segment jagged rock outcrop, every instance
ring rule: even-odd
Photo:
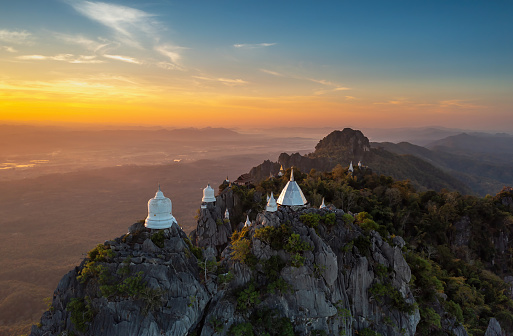
[[[348,128],[345,128],[341,131],[334,131],[319,141],[315,148],[314,156],[317,157],[330,156],[328,157],[337,156],[344,156],[352,159],[356,161],[363,159],[366,153],[370,151],[370,144],[368,138],[364,136],[361,131]]]
[[[178,226],[163,230],[148,230],[141,222],[131,226],[128,234],[98,246],[81,265],[63,277],[55,292],[51,309],[43,315],[40,325],[33,327],[32,336],[53,335],[188,335],[192,333],[203,336],[230,335],[251,329],[255,335],[273,329],[272,335],[286,334],[305,335],[320,334],[333,335],[377,332],[383,335],[414,335],[421,317],[410,287],[411,271],[403,255],[405,241],[400,237],[382,237],[376,231],[367,231],[349,221],[344,211],[332,207],[328,209],[282,207],[276,212],[259,212],[251,227],[237,231],[220,254],[216,250],[220,245],[203,244],[203,250],[194,247]],[[449,334],[467,336],[467,331],[444,309],[442,293],[433,309],[441,318],[441,330]],[[222,212],[220,207],[233,206],[233,192],[227,190],[219,199],[219,207],[212,205],[202,210],[197,227],[212,223]],[[498,322],[492,319],[485,335],[503,335]]]
[[[216,206],[212,203],[208,203],[206,207],[200,209],[198,220],[197,229],[192,233],[191,238],[196,245],[202,248],[206,248],[208,247],[213,248],[218,256],[227,245],[232,234],[232,228],[229,219],[224,218],[224,213],[220,205]],[[230,208],[225,206],[225,209]]]
[[[344,223],[342,210],[305,209],[296,211],[282,207],[276,213],[260,212],[252,227],[241,232],[248,244],[247,260],[241,259],[238,243],[233,241],[223,252],[221,263],[216,263],[209,245],[200,256],[177,225],[165,230],[148,230],[140,223],[134,224],[127,235],[105,243],[89,253],[89,258],[63,278],[55,292],[51,309],[42,316],[40,327],[33,326],[32,336],[59,335],[72,332],[76,335],[186,335],[194,330],[200,335],[230,335],[236,327],[247,325],[256,314],[263,314],[283,328],[292,328],[296,335],[307,335],[317,330],[331,335],[369,328],[388,335],[413,334],[420,317],[408,285],[411,273],[401,253],[401,241],[394,238],[391,245],[375,232],[367,234],[357,227]],[[395,306],[383,288],[396,294],[403,306]],[[245,301],[241,296],[243,291],[259,296]],[[217,214],[214,206],[203,210],[205,218],[212,213]],[[305,225],[308,216],[319,223]],[[358,239],[368,243],[356,246]]]
[[[314,152],[304,156],[298,153],[289,154],[285,153],[280,154],[277,163],[266,160],[260,165],[255,167],[250,170],[250,175],[257,181],[267,178],[272,174],[276,176],[282,164],[285,169],[295,167],[301,171],[306,173],[313,169],[324,171],[329,171],[339,164],[348,165],[352,160],[356,166],[356,163],[361,160],[365,160],[371,156],[370,151],[371,150],[368,138],[364,136],[361,131],[346,128],[342,131],[334,131],[319,141],[315,148]]]
[[[230,286],[245,288],[249,286],[264,294],[273,283],[269,279],[268,262],[279,260],[284,263],[277,277],[290,287],[277,292],[273,295],[263,294],[259,303],[248,309],[242,309],[238,306],[233,307],[233,299],[229,294],[212,302],[205,321],[220,321],[225,327],[215,332],[213,328],[203,328],[201,336],[220,335],[230,335],[229,330],[249,322],[256,311],[273,310],[277,315],[290,321],[296,334],[303,335],[324,331],[327,335],[351,334],[356,330],[368,328],[387,335],[414,334],[420,316],[408,284],[411,272],[402,255],[400,246],[391,246],[375,232],[371,232],[368,249],[360,251],[357,247],[351,247],[354,241],[367,236],[354,226],[347,227],[342,220],[343,211],[333,211],[310,209],[295,211],[282,207],[276,213],[260,212],[253,226],[246,234],[251,241],[251,253],[255,258],[253,268],[232,259],[226,262],[234,277]],[[289,229],[288,243],[292,234],[297,234],[298,242],[308,247],[300,253],[285,244],[276,246],[276,236],[285,229],[283,225]],[[331,227],[322,223],[315,229],[304,224],[300,219],[302,215],[324,216],[331,213],[336,220]],[[390,290],[400,296],[404,306],[394,308],[383,288]],[[224,255],[229,256],[235,248],[230,245]],[[273,236],[262,234],[264,228],[272,228],[267,232]],[[226,308],[235,313],[229,316],[225,314]]]
[[[186,234],[175,225],[171,228],[155,232],[146,229],[142,223],[137,223],[131,227],[128,234],[97,247],[82,264],[64,276],[55,291],[51,308],[43,314],[40,325],[32,327],[32,336],[64,335],[148,335],[185,335],[199,324],[206,306],[212,295],[201,280],[197,260],[188,244]]]
[[[484,336],[503,336],[504,334],[501,329],[501,327],[499,323],[495,318],[491,318],[489,322],[488,327],[486,331]]]

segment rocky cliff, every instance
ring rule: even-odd
[[[51,307],[32,330],[32,335],[281,335],[468,335],[462,323],[473,323],[472,335],[506,335],[497,321],[508,324],[511,299],[506,296],[511,293],[500,279],[488,271],[478,269],[450,255],[447,261],[454,270],[442,269],[428,254],[438,254],[438,260],[448,253],[447,247],[429,248],[430,239],[424,237],[421,244],[409,234],[410,246],[399,236],[390,235],[365,212],[354,215],[330,205],[327,209],[282,207],[276,213],[260,211],[264,197],[254,189],[233,186],[224,189],[214,203],[209,203],[198,213],[198,226],[189,239],[178,226],[163,230],[149,230],[141,223],[132,224],[127,234],[97,246],[80,265],[63,277],[54,294]],[[472,229],[476,214],[469,213],[455,221],[452,244],[457,251],[475,239]],[[485,202],[496,203],[505,211],[510,208],[512,190],[506,187],[500,194]],[[248,213],[253,224],[245,228],[241,220]],[[226,208],[233,215],[228,220],[223,216]],[[436,193],[430,192],[421,197],[439,197]],[[503,263],[497,254],[494,265]],[[470,271],[473,278],[464,277]],[[509,220],[504,213],[497,214]]]
[[[420,316],[409,286],[411,272],[402,254],[403,240],[398,237],[385,239],[373,230],[367,232],[356,225],[340,210],[298,209],[283,208],[274,213],[262,212],[257,214],[252,226],[230,235],[231,227],[225,220],[220,224],[221,212],[212,205],[201,211],[198,220],[197,241],[204,249],[195,247],[177,226],[163,230],[149,230],[141,223],[133,224],[126,235],[107,242],[92,250],[82,264],[64,276],[55,292],[51,308],[43,316],[39,325],[33,327],[32,335],[247,335],[267,333],[271,335],[353,334],[354,330],[379,332],[388,335],[413,335]],[[226,206],[226,197],[233,201],[233,193],[227,193],[217,201]],[[227,245],[217,260],[218,247]]]

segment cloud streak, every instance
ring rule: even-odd
[[[150,64],[167,70],[185,70],[182,64],[182,51],[186,48],[167,43],[161,43],[162,37],[161,32],[167,30],[159,21],[155,19],[155,15],[135,8],[102,2],[98,2],[78,0],[70,4],[77,12],[90,19],[99,23],[113,31],[112,41],[106,39],[92,40],[82,36],[57,35],[60,39],[70,43],[78,44],[104,57],[120,61],[136,64]],[[154,52],[153,56],[136,57],[114,54],[113,50],[126,46],[146,51],[148,56],[150,51]]]
[[[1,46],[0,48],[1,48],[8,52],[12,53],[16,53],[19,51],[10,46]]]
[[[118,43],[104,39],[97,41],[90,39],[81,35],[70,35],[58,33],[53,34],[56,38],[69,44],[72,44],[80,46],[89,51],[96,53],[100,53],[104,52],[110,48],[115,48],[119,46],[119,43]]]
[[[103,55],[103,57],[128,63],[137,64],[143,64],[143,62],[139,60],[132,57],[119,55],[111,55],[105,54],[107,55]]]
[[[277,72],[265,69],[260,69],[260,71],[261,71],[268,74],[279,77],[284,77],[286,76],[282,74]]]
[[[32,44],[32,38],[33,38],[32,34],[26,31],[15,31],[3,30],[4,29],[0,30],[0,41],[8,43],[16,44],[21,45],[27,45]]]
[[[79,63],[88,64],[103,63],[103,61],[96,58],[96,56],[81,55],[65,54],[59,54],[54,56],[34,55],[26,55],[18,56],[17,59],[24,60],[31,60],[42,61],[46,60],[59,61],[76,64],[81,64]]]
[[[110,4],[102,2],[80,1],[76,2],[72,2],[71,6],[80,13],[86,17],[99,23],[113,30],[116,34],[117,39],[124,43],[134,47],[142,48],[138,39],[140,34],[142,33],[151,39],[158,39],[158,31],[162,29],[161,24],[155,20],[153,15],[137,9],[120,5]]]
[[[241,79],[218,78],[213,78],[201,76],[193,76],[193,78],[194,78],[206,81],[212,81],[219,82],[228,86],[243,85],[250,83]]]
[[[278,44],[276,43],[268,43],[250,44],[246,44],[242,43],[240,44],[234,44],[233,47],[238,48],[251,49],[267,47],[273,46]]]
[[[448,100],[440,101],[439,103],[440,107],[445,108],[463,108],[468,109],[483,108],[484,106],[477,105],[467,102],[463,100],[454,99],[452,100]]]

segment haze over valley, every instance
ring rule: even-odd
[[[153,196],[158,182],[173,202],[173,214],[187,233],[196,227],[195,215],[200,204],[202,188],[209,182],[216,188],[227,176],[231,181],[265,160],[277,161],[281,152],[309,154],[320,139],[305,137],[306,131],[290,130],[289,137],[280,136],[285,130],[271,130],[264,134],[245,134],[225,129],[77,130],[62,128],[2,125],[0,159],[4,167],[0,171],[0,203],[2,211],[0,226],[0,238],[4,242],[0,248],[0,283],[3,289],[0,299],[1,332],[6,335],[12,334],[9,330],[24,330],[37,319],[45,307],[44,298],[50,296],[61,276],[80,262],[85,252],[106,239],[118,236],[132,223],[146,217],[146,202]],[[12,168],[5,164],[13,161],[23,163],[30,158],[49,161],[26,167]],[[480,160],[484,148],[497,148],[496,144],[489,147],[483,145],[474,153],[466,149],[466,160]],[[396,130],[379,130],[379,137],[398,137]],[[395,144],[376,143],[372,146],[408,148],[405,143]],[[407,145],[417,149],[407,154],[430,152],[426,147]],[[496,135],[482,136],[481,141],[496,140]],[[440,129],[431,129],[428,134],[446,134]],[[438,139],[437,145],[450,142],[453,138]],[[509,164],[511,155],[503,154],[504,164]],[[509,141],[511,137],[502,136],[502,141]]]

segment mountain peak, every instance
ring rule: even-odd
[[[364,152],[369,151],[370,149],[369,139],[360,131],[349,128],[345,128],[341,131],[337,130],[332,132],[325,137],[316,145],[314,155],[317,156],[326,156],[331,157],[344,155],[345,156],[353,157],[356,159],[362,159]]]

